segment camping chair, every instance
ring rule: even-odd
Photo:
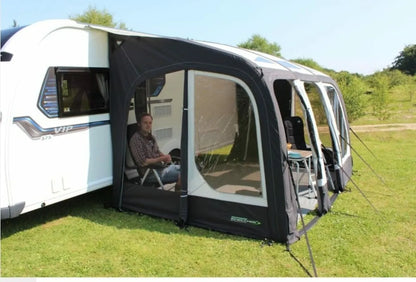
[[[156,179],[158,184],[161,189],[164,189],[164,185],[163,182],[162,182],[158,172],[157,169],[162,167],[163,166],[155,165],[153,166],[147,166],[144,173],[143,174],[139,172],[140,178],[140,183],[142,186],[145,182],[150,173],[153,173]],[[140,171],[140,170],[139,166],[137,170]]]
[[[157,183],[161,189],[164,189],[164,185],[162,182],[157,169],[163,168],[163,166],[159,165],[147,166],[144,170],[139,167],[135,162],[131,154],[129,144],[127,144],[126,156],[125,167],[125,175],[127,179],[133,181],[139,179],[140,185],[143,185],[146,181],[147,178],[152,172],[155,177],[157,181]],[[131,124],[127,126],[127,140],[129,140],[137,130],[137,124]]]
[[[307,147],[305,140],[304,133],[304,127],[303,122],[301,118],[297,116],[293,116],[291,117],[285,118],[284,123],[286,134],[288,144],[289,142],[292,146],[291,149],[305,150],[309,150],[311,149]]]

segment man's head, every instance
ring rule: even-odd
[[[151,115],[147,113],[142,113],[144,114],[141,114],[139,119],[138,122],[138,126],[141,133],[145,136],[151,134],[152,129],[152,125],[153,119]]]

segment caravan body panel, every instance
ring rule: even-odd
[[[10,61],[1,62],[1,110],[2,114],[1,131],[1,168],[2,218],[18,216],[15,212],[8,212],[14,205],[25,207],[20,212],[24,213],[83,193],[107,186],[112,184],[111,157],[111,142],[108,111],[93,115],[47,116],[40,106],[39,101],[43,85],[50,68],[68,67],[81,69],[96,68],[108,68],[108,37],[106,32],[86,28],[71,21],[46,21],[23,28],[19,31],[4,44],[2,51],[14,55]],[[58,89],[48,90],[58,96]]]

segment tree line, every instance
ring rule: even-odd
[[[406,46],[395,59],[391,67],[367,76],[355,73],[350,73],[346,71],[337,72],[333,70],[322,67],[312,59],[294,59],[293,61],[320,71],[330,76],[336,81],[342,92],[347,109],[349,122],[352,122],[367,114],[371,114],[380,120],[387,120],[391,114],[390,102],[394,93],[404,93],[410,103],[412,103],[416,89],[416,44]],[[262,36],[255,34],[248,40],[239,44],[239,47],[255,50],[281,57],[281,47],[276,43],[270,43]]]
[[[356,73],[350,73],[346,71],[337,72],[333,70],[322,67],[312,59],[295,59],[291,61],[307,66],[325,73],[333,78],[337,83],[343,95],[347,110],[349,122],[352,122],[367,114],[371,114],[380,120],[387,120],[391,114],[390,102],[392,93],[403,92],[405,93],[409,102],[412,103],[414,95],[416,91],[416,44],[406,46],[396,58],[391,67],[366,76]],[[255,34],[248,40],[239,44],[238,47],[256,50],[276,56],[281,57],[281,48],[276,42],[270,43],[262,36]]]

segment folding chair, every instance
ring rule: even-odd
[[[143,185],[149,175],[149,173],[153,173],[156,179],[158,184],[161,189],[164,189],[164,185],[161,179],[157,170],[157,168],[160,168],[160,166],[147,166],[143,175],[139,172],[140,178],[140,184]],[[138,171],[140,171],[140,168],[138,168]]]

